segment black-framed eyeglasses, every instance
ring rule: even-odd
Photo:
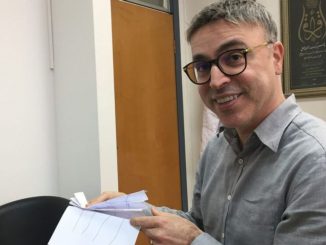
[[[211,77],[211,69],[213,65],[216,65],[222,73],[228,76],[233,76],[238,75],[246,69],[247,65],[247,53],[252,52],[255,48],[266,46],[273,42],[269,41],[251,48],[247,48],[237,49],[228,50],[222,53],[216,58],[208,61],[204,60],[197,60],[190,63],[183,67],[184,72],[185,72],[190,80],[194,83],[198,85],[204,84],[209,82]]]

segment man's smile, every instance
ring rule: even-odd
[[[222,104],[230,102],[237,99],[239,95],[229,95],[231,96],[220,97],[222,98],[217,98],[216,101],[218,104]]]

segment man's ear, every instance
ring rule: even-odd
[[[282,43],[278,41],[273,44],[273,54],[274,64],[275,74],[278,75],[282,74],[283,67],[284,51],[284,47]]]

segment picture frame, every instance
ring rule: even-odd
[[[289,94],[294,93],[297,97],[301,97],[326,95],[326,0],[281,0],[282,32],[283,42],[285,49],[283,79],[284,93]]]

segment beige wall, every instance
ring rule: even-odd
[[[201,137],[201,126],[203,106],[197,92],[197,87],[189,82],[188,79],[183,72],[182,82],[183,90],[184,123],[186,159],[187,177],[188,202],[190,208],[191,201],[194,182],[194,178],[199,158],[200,143]],[[189,46],[185,40],[185,31],[191,18],[200,7],[198,5],[205,1],[189,0],[180,0],[179,3],[180,28],[181,44],[181,60],[182,64],[187,64],[191,59],[191,54]]]
[[[67,197],[71,197],[75,191],[83,191],[90,198],[97,196],[103,190],[118,190],[115,124],[115,112],[113,66],[113,61],[111,31],[111,16],[110,1],[104,0],[70,0],[68,1],[52,1],[53,35],[54,40],[55,86],[56,126],[59,195]]]
[[[186,153],[187,169],[187,174],[189,205],[190,205],[194,181],[194,177],[200,155],[201,128],[202,112],[202,106],[198,95],[196,86],[190,83],[184,75],[183,80],[184,118],[185,124]],[[180,16],[180,22],[182,54],[182,64],[185,64],[191,60],[191,54],[187,42],[182,38],[191,19],[201,8],[215,1],[212,0],[204,0],[200,1],[194,0],[179,0]],[[326,120],[326,96],[322,97],[310,98],[298,98],[297,100],[300,106],[306,111],[325,120]],[[258,1],[264,4],[274,17],[274,18],[277,23],[280,31],[280,1],[260,0]]]
[[[0,25],[1,32],[0,45],[0,79],[1,83],[0,98],[0,109],[1,113],[0,128],[0,164],[1,168],[0,175],[0,205],[16,199],[37,195],[54,195],[58,193],[57,182],[57,173],[55,139],[55,113],[53,85],[54,81],[53,72],[50,68],[49,57],[48,21],[46,1],[42,0],[26,1],[13,0],[9,1],[0,1],[0,14],[1,18]]]
[[[37,0],[29,1],[13,0],[11,1],[0,1],[0,12],[1,18],[0,27],[2,36],[0,40],[1,59],[0,75],[1,85],[0,96],[2,116],[0,122],[1,137],[0,142],[0,204],[26,197],[40,195],[56,195],[71,197],[74,192],[84,191],[89,198],[96,196],[103,190],[118,190],[115,132],[115,104],[114,99],[110,1],[104,0],[75,0],[63,1]],[[54,43],[49,33],[53,34]],[[54,62],[52,54],[54,50]]]

